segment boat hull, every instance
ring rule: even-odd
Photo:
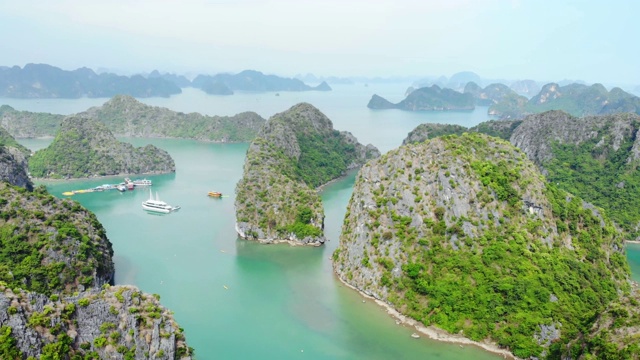
[[[143,202],[142,207],[143,209],[147,211],[159,213],[169,213],[173,210],[172,209],[160,208],[154,207],[150,207],[146,205]]]

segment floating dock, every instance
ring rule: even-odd
[[[106,191],[113,190],[117,190],[123,192],[128,190],[132,190],[136,187],[143,186],[151,186],[152,184],[151,180],[144,179],[130,180],[129,178],[125,178],[125,182],[120,183],[116,184],[106,184],[100,185],[96,187],[88,189],[74,190],[63,192],[62,195],[67,196],[71,196],[77,194]]]

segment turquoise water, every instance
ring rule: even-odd
[[[458,359],[462,358],[493,359],[497,357],[476,348],[447,344],[425,339],[411,339],[412,329],[400,326],[381,308],[340,283],[332,273],[330,257],[338,242],[340,227],[355,177],[355,173],[327,186],[322,195],[326,211],[327,246],[317,248],[262,245],[237,239],[234,229],[233,190],[241,174],[247,144],[212,144],[181,140],[133,140],[136,145],[150,142],[169,151],[176,161],[177,174],[148,177],[154,181],[153,189],[165,202],[183,207],[179,211],[168,215],[152,215],[141,210],[141,202],[149,197],[148,191],[139,189],[123,193],[115,191],[73,195],[74,199],[95,212],[106,229],[115,251],[116,284],[136,284],[145,292],[161,294],[161,302],[175,312],[176,319],[185,330],[189,344],[196,349],[198,359],[295,359],[303,357],[310,359]],[[89,188],[105,183],[120,182],[121,178],[46,183],[56,197],[69,190]],[[205,196],[211,189],[229,196],[216,200]]]
[[[153,189],[165,202],[183,207],[177,212],[166,215],[152,215],[141,210],[141,202],[150,196],[145,189],[122,193],[116,191],[73,195],[74,199],[96,213],[114,247],[117,284],[135,284],[146,292],[160,294],[162,303],[174,311],[176,319],[185,330],[189,345],[195,348],[198,359],[484,359],[501,358],[473,347],[447,344],[422,338],[417,340],[411,338],[412,329],[398,325],[383,309],[340,283],[333,275],[330,257],[338,242],[341,224],[352,189],[355,173],[328,185],[322,193],[325,208],[327,245],[317,248],[261,245],[237,239],[234,229],[234,188],[241,175],[247,144],[211,144],[184,140],[126,139],[137,146],[151,143],[168,151],[175,160],[176,174],[148,177],[154,181]],[[143,99],[148,103],[178,110],[227,115],[251,109],[267,117],[301,101],[311,102],[329,116],[337,129],[352,131],[362,142],[370,142],[385,151],[398,146],[409,131],[422,122],[442,122],[472,126],[486,119],[486,108],[464,113],[410,113],[392,110],[372,111],[365,107],[373,91],[394,101],[400,100],[406,86],[397,85],[374,88],[353,85],[340,87],[329,93],[283,93],[279,96],[248,93],[225,97],[208,96],[190,88],[180,95],[166,99]],[[84,110],[88,104],[98,105],[106,99],[79,99],[51,101],[15,100],[4,102],[21,110],[67,113]],[[61,192],[123,181],[117,178],[46,183],[53,195],[62,197]],[[629,244],[628,256],[636,281],[640,274],[640,245]],[[25,146],[35,150],[46,146],[51,140],[21,140]],[[206,193],[213,190],[226,194],[222,199],[207,198]]]

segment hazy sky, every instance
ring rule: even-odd
[[[459,71],[473,71],[486,78],[553,80],[580,79],[589,82],[640,84],[640,20],[640,2],[635,0],[602,0],[565,1],[559,0],[321,0],[188,0],[174,1],[152,0],[58,0],[54,1],[0,0],[0,65],[10,66],[31,63],[47,63],[66,69],[82,67],[114,69],[123,72],[152,71],[217,73],[224,71],[235,72],[248,69],[289,76],[301,73],[344,76],[450,75]]]

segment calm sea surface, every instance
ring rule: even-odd
[[[398,325],[383,309],[341,284],[333,275],[330,256],[338,244],[340,228],[355,178],[355,172],[326,187],[322,193],[326,216],[326,234],[329,241],[324,247],[312,248],[261,245],[238,239],[234,230],[234,188],[241,175],[247,144],[214,144],[183,140],[145,139],[124,139],[138,146],[151,143],[168,151],[176,161],[176,174],[149,177],[154,183],[152,190],[168,203],[183,208],[169,215],[151,215],[141,209],[141,202],[149,197],[148,191],[138,189],[124,193],[113,192],[78,194],[72,197],[97,214],[114,246],[117,284],[135,284],[146,292],[160,294],[162,303],[174,311],[177,321],[185,329],[189,345],[195,348],[198,359],[500,359],[477,348],[442,343],[422,338],[417,340],[410,337],[413,329]],[[185,112],[199,112],[212,115],[230,115],[249,110],[268,117],[302,101],[313,104],[331,118],[336,129],[351,131],[361,142],[373,144],[385,152],[400,145],[406,134],[420,123],[435,122],[472,126],[488,119],[485,107],[469,112],[410,113],[393,110],[373,111],[365,107],[374,92],[395,102],[402,99],[406,85],[386,85],[382,86],[342,85],[327,93],[318,92],[267,94],[243,93],[227,97],[209,96],[197,90],[187,89],[183,94],[168,98],[141,99],[146,103]],[[52,100],[28,100],[0,99],[0,104],[8,104],[19,110],[40,111],[69,114],[104,103],[106,99]],[[60,197],[63,191],[88,188],[102,184],[120,182],[122,178],[45,183],[50,192]],[[640,276],[640,245],[628,245],[628,255],[636,281]],[[50,140],[22,140],[23,145],[35,150],[47,146]],[[208,198],[205,194],[213,189],[226,195],[221,199]]]

